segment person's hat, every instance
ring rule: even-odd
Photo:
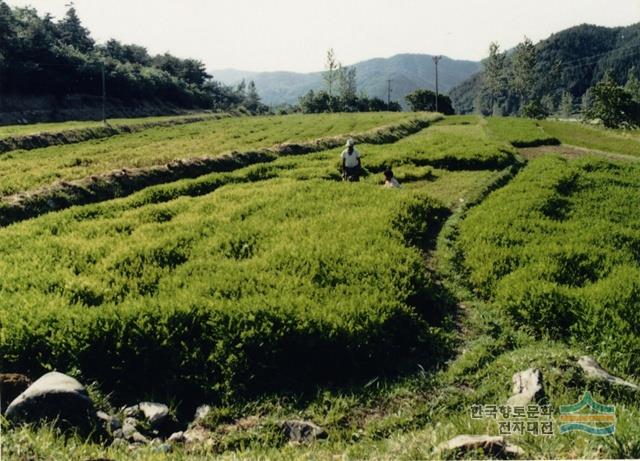
[[[346,147],[351,147],[355,145],[355,143],[354,139],[350,138],[346,141]]]

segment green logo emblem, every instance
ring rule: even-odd
[[[603,405],[594,401],[590,392],[585,392],[581,400],[577,403],[573,405],[561,405],[559,409],[560,433],[565,433],[573,431],[582,431],[594,435],[612,435],[615,431],[615,426],[616,418],[614,405]]]

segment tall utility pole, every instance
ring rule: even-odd
[[[392,80],[390,79],[387,80],[388,85],[387,104],[387,110],[390,110],[390,102],[391,90],[391,84]]]
[[[436,87],[436,94],[435,109],[437,113],[438,111],[438,98],[439,94],[438,81],[438,65],[439,61],[443,58],[439,55],[437,56],[433,56],[433,62],[435,63],[435,67]]]
[[[102,61],[101,66],[102,88],[102,118],[103,124],[107,125],[106,124],[106,113],[105,109],[106,103],[106,89],[105,68],[104,61]]]

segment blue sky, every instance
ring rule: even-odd
[[[99,42],[112,38],[145,46],[152,53],[170,52],[181,57],[193,57],[203,60],[210,70],[228,68],[248,70],[288,70],[304,72],[322,70],[327,49],[333,47],[339,60],[347,65],[361,60],[407,52],[414,53],[444,54],[452,58],[478,60],[486,56],[489,43],[496,40],[504,49],[514,46],[526,35],[536,42],[564,28],[583,23],[611,26],[628,25],[640,21],[640,0],[545,0],[529,1],[507,0],[313,0],[76,0],[75,5],[82,20]],[[59,19],[64,13],[69,0],[7,0],[8,4],[14,6],[32,5],[41,13],[49,12]]]

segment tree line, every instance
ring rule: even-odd
[[[607,59],[609,52],[613,56],[620,55],[620,50],[608,51],[604,53],[604,62],[612,64],[603,70],[600,79],[591,85],[584,85],[586,78],[583,74],[593,73],[596,61],[593,56],[580,58],[567,62],[551,59],[553,46],[546,44],[535,45],[527,37],[512,50],[503,53],[496,42],[489,45],[489,55],[483,62],[484,70],[476,84],[479,89],[475,94],[473,105],[475,111],[484,115],[515,115],[536,118],[558,115],[566,118],[580,116],[587,120],[597,120],[607,127],[634,127],[640,125],[640,86],[638,69],[626,60],[626,69],[619,63],[628,54],[617,60]],[[475,82],[471,81],[465,84],[472,87]],[[594,55],[602,60],[603,55]],[[570,37],[575,31],[569,31]],[[580,96],[575,96],[576,90]],[[574,74],[582,77],[570,76]]]
[[[243,84],[233,87],[224,85],[216,81],[208,74],[202,61],[190,58],[182,59],[167,53],[151,56],[145,47],[133,44],[125,44],[113,39],[103,44],[96,44],[87,28],[83,25],[72,2],[64,17],[56,21],[49,13],[41,17],[34,8],[11,8],[4,1],[0,0],[0,95],[47,95],[61,99],[68,95],[102,96],[102,72],[104,72],[108,97],[118,99],[125,104],[143,100],[149,100],[169,103],[186,108],[219,109],[223,110],[244,106],[250,111],[259,112],[263,109],[253,83]]]
[[[333,49],[329,49],[326,56],[325,70],[323,74],[325,88],[317,91],[310,90],[303,96],[299,98],[298,107],[293,109],[306,113],[341,112],[365,112],[388,111],[401,111],[403,107],[396,101],[384,101],[377,97],[369,97],[365,94],[357,92],[356,70],[354,66],[344,66],[337,60]],[[405,99],[413,111],[436,111],[436,93],[426,89],[418,89],[412,93],[406,96]],[[454,113],[451,99],[445,95],[438,95],[438,110],[448,115]]]

